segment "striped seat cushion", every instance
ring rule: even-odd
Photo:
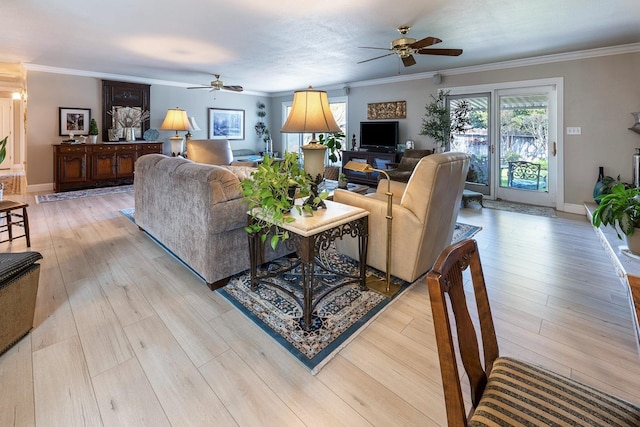
[[[479,404],[469,422],[470,426],[640,426],[640,407],[608,394],[565,377],[527,363],[509,358],[498,358],[494,363],[487,385]]]

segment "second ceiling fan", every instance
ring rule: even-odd
[[[406,36],[411,27],[406,26],[402,26],[397,29],[403,37],[393,40],[390,48],[364,47],[360,48],[387,50],[392,52],[390,53],[358,62],[362,63],[378,59],[395,54],[399,56],[405,67],[411,66],[416,64],[413,54],[439,55],[448,56],[458,56],[462,54],[463,49],[436,49],[427,47],[443,42],[442,40],[434,37],[428,37],[418,40]]]
[[[210,82],[210,85],[208,86],[189,87],[186,89],[210,89],[210,91],[223,90],[227,90],[237,92],[243,92],[243,86],[233,85],[225,85],[220,79],[220,74],[212,74],[215,76],[216,80]]]

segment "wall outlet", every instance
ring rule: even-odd
[[[581,127],[567,127],[566,130],[566,134],[569,135],[581,135]]]

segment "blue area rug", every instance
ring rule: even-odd
[[[337,352],[351,341],[363,327],[368,324],[412,284],[396,278],[391,279],[401,286],[400,291],[391,299],[370,290],[361,291],[357,285],[348,285],[331,292],[318,304],[314,313],[314,324],[310,331],[305,331],[302,327],[300,321],[302,314],[300,307],[289,295],[273,287],[260,285],[255,292],[251,291],[249,271],[234,275],[227,285],[217,291],[239,310],[288,351],[315,375]],[[324,264],[351,274],[357,274],[358,264],[349,258],[330,250],[324,253],[321,258]],[[482,228],[457,222],[452,242],[472,237]],[[278,280],[278,285],[293,292],[297,296],[301,296],[301,288],[297,284],[299,278],[294,274],[285,276],[285,280]],[[135,223],[134,208],[120,210],[128,218]],[[325,288],[339,279],[324,275],[323,279],[326,283],[319,286]],[[287,258],[283,258],[271,264],[270,268],[276,268],[290,262]],[[366,273],[384,277],[383,273],[369,267]],[[323,289],[315,288],[314,295],[321,293]]]
[[[55,193],[40,195],[35,196],[37,204],[68,200],[103,195],[133,192],[133,185],[124,185],[120,186],[108,187],[90,189]]]

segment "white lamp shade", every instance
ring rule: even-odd
[[[190,116],[189,121],[194,131],[198,131],[201,130],[197,124],[195,117],[191,117]]]
[[[341,130],[334,118],[331,112],[326,91],[313,90],[311,86],[306,90],[300,91],[295,91],[291,111],[284,125],[280,131],[284,133],[313,133],[340,132]]]
[[[189,131],[194,130],[191,125],[188,118],[186,111],[180,109],[176,107],[176,109],[169,109],[163,122],[160,128],[162,130],[169,130],[182,131]]]

